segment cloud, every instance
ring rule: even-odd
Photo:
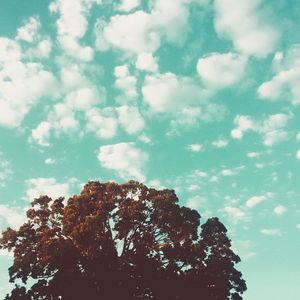
[[[258,57],[262,57],[273,51],[279,39],[279,33],[277,29],[268,22],[267,17],[260,7],[262,2],[261,0],[242,0],[238,1],[232,0],[216,0],[214,3],[214,7],[216,15],[215,20],[215,28],[219,36],[231,39],[236,50],[247,55],[254,55]]]
[[[145,103],[149,105],[150,109],[156,112],[167,112],[177,110],[183,107],[187,107],[191,103],[197,103],[201,104],[204,100],[205,94],[203,90],[192,78],[186,77],[181,77],[176,75],[172,73],[164,73],[166,74],[147,75],[145,79],[144,86],[142,87],[142,91],[144,98]]]
[[[300,160],[300,151],[299,149],[296,153],[296,158]]]
[[[137,69],[144,71],[152,72],[156,72],[158,71],[158,67],[157,58],[153,57],[154,56],[150,53],[142,53],[140,54],[139,54],[135,65]]]
[[[189,11],[187,6],[190,1],[182,0],[175,1],[169,0],[155,0],[149,13],[141,10],[125,15],[113,15],[108,22],[99,19],[95,28],[96,40],[96,44],[99,50],[106,50],[110,47],[114,47],[127,52],[135,54],[148,53],[153,53],[159,48],[162,38],[171,43],[180,43],[185,40],[188,28],[188,23]]]
[[[113,108],[108,107],[101,109],[93,108],[86,112],[86,120],[87,118],[86,131],[89,132],[95,132],[96,136],[97,136],[101,138],[111,138],[115,136],[117,132],[118,127],[118,123],[115,111]]]
[[[233,53],[229,52],[224,54],[218,53],[213,53],[204,57],[199,59],[197,65],[197,69],[198,73],[203,81],[206,85],[212,88],[224,88],[233,85],[241,80],[244,75],[246,67],[247,61],[246,57]]]
[[[67,55],[83,61],[91,61],[93,58],[93,49],[89,46],[84,46],[80,45],[80,39],[84,37],[88,29],[88,22],[87,17],[93,4],[101,5],[102,0],[56,0],[49,5],[49,9],[51,13],[58,13],[59,17],[56,23],[58,34],[57,39],[61,47]]]
[[[234,224],[238,222],[239,221],[245,220],[246,216],[246,213],[240,209],[236,207],[231,206],[227,206],[223,208],[223,212],[229,217],[231,222]]]
[[[2,70],[0,74],[0,109],[1,113],[0,118],[0,126],[11,127],[11,128],[19,126],[24,118],[30,110],[38,101],[44,97],[54,97],[56,93],[57,82],[53,74],[45,69],[42,64],[33,62],[25,63],[21,61],[22,52],[18,43],[10,39],[0,37],[0,63],[2,66]]]
[[[246,203],[246,206],[250,208],[251,208],[267,200],[267,197],[263,195],[259,196],[253,196],[248,199]]]
[[[11,163],[5,159],[2,152],[0,152],[0,187],[4,187],[6,185],[6,181],[10,178],[13,173],[11,166]]]
[[[280,58],[279,66],[277,66],[277,72],[271,80],[265,82],[259,86],[258,90],[258,94],[261,99],[272,101],[278,101],[286,99],[290,101],[294,105],[299,105],[300,103],[300,45],[293,45],[288,51],[285,57]]]
[[[255,256],[256,254],[254,250],[253,251],[254,246],[253,242],[249,240],[241,241],[243,240],[237,240],[232,242],[232,246],[235,253],[236,253],[241,257],[243,261],[246,260],[247,260]]]
[[[99,153],[98,158],[102,166],[111,170],[116,171],[119,176],[127,180],[134,179],[141,181],[145,181],[145,171],[144,167],[148,160],[148,154],[136,147],[134,143],[120,143],[118,144],[101,146],[99,149]]]
[[[217,148],[223,148],[227,146],[228,145],[228,141],[223,139],[219,139],[221,140],[217,140],[212,142],[212,146],[213,146]]]
[[[25,221],[26,220],[26,216],[25,211],[19,208],[13,207],[6,205],[0,204],[0,218],[1,229],[4,229],[5,226],[8,226],[14,229],[18,229]],[[2,222],[5,224],[1,224]]]
[[[56,161],[54,158],[48,157],[50,158],[45,159],[45,164],[48,165],[53,165],[57,162]]]
[[[258,133],[262,135],[264,145],[269,146],[273,146],[274,144],[282,142],[288,138],[288,132],[284,130],[288,122],[292,118],[292,114],[286,114],[280,113],[278,114],[271,115],[263,120],[257,120],[249,116],[241,116],[239,115],[235,117],[234,122],[236,126],[231,132],[231,136],[235,139],[241,139],[246,131],[253,131]]]
[[[286,207],[285,207],[281,205],[277,206],[276,206],[273,211],[276,215],[280,216],[284,214],[286,211],[287,210]]]
[[[261,234],[269,236],[281,236],[282,234],[280,229],[263,229],[259,232],[261,232]]]
[[[37,37],[39,29],[40,29],[41,25],[39,18],[35,17],[30,17],[28,21],[22,26],[17,30],[17,34],[16,38],[17,40],[21,40],[29,43],[33,42],[36,37]]]
[[[145,124],[144,120],[139,111],[137,107],[131,106],[121,106],[116,109],[118,114],[118,119],[120,124],[123,128],[128,134],[135,134],[140,132],[144,129],[145,125]]]
[[[116,8],[121,11],[128,12],[140,6],[140,0],[122,0],[122,1],[118,7]]]
[[[31,134],[32,138],[35,142],[41,146],[48,146],[50,145],[48,139],[49,141],[51,125],[49,122],[42,121],[35,129],[32,130]]]
[[[260,156],[261,154],[257,152],[248,152],[247,155],[247,157],[252,158],[256,158]]]
[[[61,197],[65,197],[69,195],[70,193],[70,184],[69,182],[65,183],[60,183],[54,178],[34,178],[26,180],[27,189],[26,193],[28,200],[32,201],[40,196],[46,195],[54,199]]]
[[[134,101],[138,95],[137,90],[137,78],[134,76],[130,75],[129,70],[127,65],[123,65],[115,67],[114,74],[116,77],[115,83],[115,87],[122,92],[122,95],[118,97],[120,103],[121,102],[125,102],[125,103]]]
[[[203,149],[203,145],[199,144],[192,144],[188,145],[188,150],[192,152],[199,152]]]
[[[185,206],[190,208],[193,209],[201,209],[201,205],[203,209],[203,206],[207,203],[207,199],[201,196],[196,196],[189,198],[186,203]]]

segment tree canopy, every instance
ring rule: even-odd
[[[227,230],[218,218],[210,218],[200,228],[200,216],[197,211],[179,205],[177,196],[173,190],[156,190],[134,181],[123,184],[111,183],[101,183],[94,181],[86,184],[80,194],[70,197],[67,202],[64,198],[52,199],[47,196],[42,196],[32,202],[32,208],[27,211],[27,220],[17,231],[10,228],[3,232],[0,242],[0,248],[12,251],[14,256],[13,264],[9,269],[10,280],[16,286],[5,299],[10,300],[22,299],[77,300],[87,299],[92,300],[135,300],[139,299],[170,300],[188,300],[241,299],[246,286],[241,273],[234,267],[241,259],[231,250],[231,242],[226,234]]]

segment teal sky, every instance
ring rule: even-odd
[[[235,250],[243,260],[240,266],[248,285],[244,300],[298,300],[300,295],[300,124],[300,0],[124,0],[114,1],[102,0],[0,0],[0,229],[21,225],[31,199],[41,194],[57,197],[78,193],[84,182],[95,179],[102,181],[113,180],[119,182],[135,179],[155,188],[175,188],[182,204],[199,210],[202,216],[202,224],[209,216],[218,216],[228,228]],[[0,251],[0,298],[9,290],[7,268],[11,262],[10,254]]]

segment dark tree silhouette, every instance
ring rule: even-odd
[[[6,296],[6,300],[26,299],[73,300],[114,300],[118,299],[127,300],[147,299],[162,300],[189,300],[242,299],[241,295],[246,289],[246,285],[240,273],[234,267],[241,260],[231,249],[230,241],[226,235],[226,227],[216,218],[209,219],[202,227],[201,237],[197,236],[201,218],[197,211],[178,205],[178,199],[173,190],[156,190],[134,181],[125,184],[90,182],[86,184],[81,193],[68,199],[66,205],[63,198],[53,200],[45,195],[32,201],[32,208],[27,211],[27,221],[18,230],[8,229],[4,231],[0,243],[0,248],[14,252],[14,261],[9,270],[10,282],[22,282],[23,286],[16,285],[11,294]]]

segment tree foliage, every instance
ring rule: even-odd
[[[27,211],[27,221],[17,231],[10,228],[3,232],[0,242],[0,247],[13,252],[14,256],[13,264],[9,269],[10,281],[14,283],[22,283],[22,286],[16,285],[11,294],[6,296],[6,300],[24,299],[77,300],[87,299],[92,300],[136,300],[140,299],[171,300],[187,300],[242,299],[241,295],[247,289],[241,273],[235,269],[235,264],[241,260],[231,249],[231,243],[226,234],[226,227],[216,218],[210,218],[203,226],[199,237],[200,216],[197,211],[178,205],[178,199],[173,190],[156,190],[134,181],[125,184],[90,182],[86,184],[81,193],[70,198],[66,201],[62,198],[53,200],[45,195],[32,201],[32,208]]]

